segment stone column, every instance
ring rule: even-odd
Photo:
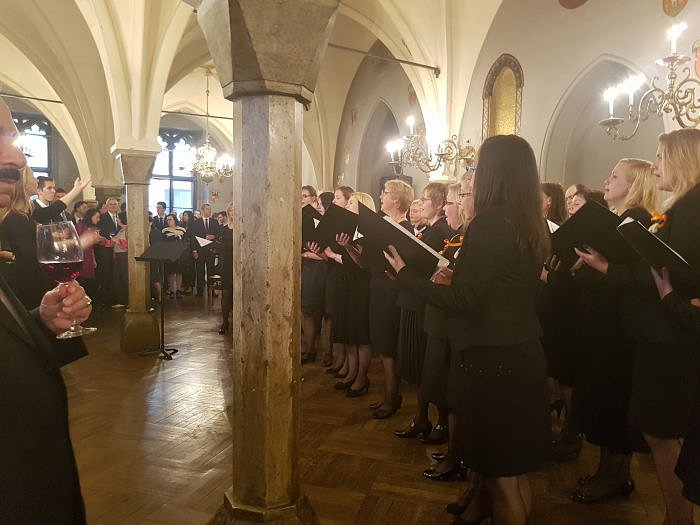
[[[234,102],[234,144],[237,170],[233,178],[235,211],[234,288],[233,397],[233,466],[232,487],[226,494],[224,504],[215,518],[215,523],[316,523],[316,518],[300,489],[298,472],[300,380],[300,252],[301,211],[297,201],[301,185],[302,104],[309,104],[338,8],[338,0],[186,0],[197,8],[198,21],[206,38],[225,96]]]
[[[128,242],[129,304],[124,316],[121,343],[122,350],[128,352],[138,352],[158,347],[160,340],[158,320],[149,310],[151,297],[149,263],[136,261],[134,257],[141,255],[149,245],[148,200],[149,183],[156,153],[144,152],[116,151],[117,158],[120,162],[123,177],[126,187]]]

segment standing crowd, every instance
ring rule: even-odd
[[[401,382],[416,385],[417,407],[405,426],[393,432],[398,438],[448,446],[422,474],[433,481],[468,480],[468,490],[447,508],[456,523],[478,523],[490,517],[497,524],[526,524],[532,508],[532,495],[526,474],[542,468],[549,462],[577,460],[584,440],[600,448],[597,470],[571,483],[571,500],[582,505],[630,495],[635,489],[629,466],[633,453],[651,453],[666,506],[665,524],[692,524],[693,503],[700,503],[700,359],[700,274],[693,280],[661,268],[653,269],[639,257],[621,264],[586,245],[575,248],[574,265],[564,266],[552,249],[551,235],[585,205],[606,207],[622,220],[637,220],[686,259],[696,272],[700,269],[700,130],[687,129],[661,134],[654,162],[623,157],[601,181],[603,192],[576,184],[566,189],[557,183],[541,182],[530,144],[516,136],[489,137],[480,148],[477,167],[456,184],[429,183],[415,201],[412,187],[398,179],[385,182],[378,211],[371,196],[344,186],[318,194],[314,187],[302,186],[301,205],[314,207],[322,216],[333,205],[358,213],[360,204],[395,222],[449,260],[449,265],[428,277],[406,263],[394,247],[374,244],[365,236],[340,234],[327,246],[307,241],[302,250],[302,363],[315,362],[319,348],[328,374],[338,380],[333,387],[351,399],[371,392],[368,372],[373,356],[379,355],[383,370],[383,391],[370,406],[371,418],[391,418],[402,406]],[[429,404],[434,405],[438,420],[430,420]]]

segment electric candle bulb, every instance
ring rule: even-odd
[[[682,22],[672,26],[667,32],[667,38],[669,38],[671,42],[671,53],[676,55],[677,51],[677,40],[680,35],[688,28],[687,23]]]
[[[609,108],[609,116],[612,118],[614,115],[614,102],[618,94],[618,91],[616,87],[610,87],[604,92],[603,97],[606,102],[608,102]]]
[[[410,116],[406,118],[406,123],[409,127],[409,134],[412,135],[414,134],[414,130],[415,118],[416,117]]]

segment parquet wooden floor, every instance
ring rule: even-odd
[[[121,312],[97,311],[91,321],[100,331],[87,339],[90,356],[63,368],[69,394],[71,429],[90,524],[204,524],[213,516],[230,484],[231,446],[228,413],[231,401],[227,355],[231,345],[216,333],[219,311],[192,297],[169,302],[165,342],[180,350],[172,362],[122,353],[118,348]],[[322,524],[445,524],[450,522],[442,507],[460,492],[462,484],[424,481],[420,472],[430,464],[429,454],[436,449],[394,437],[392,431],[404,425],[416,403],[411,391],[405,393],[406,406],[392,420],[374,421],[367,406],[381,391],[381,364],[372,364],[370,396],[349,400],[332,389],[333,382],[319,364],[305,365],[302,392],[302,429],[300,468],[303,487]],[[552,466],[532,476],[535,501],[533,524],[661,524],[664,508],[650,457],[635,457],[632,469],[637,488],[631,498],[584,507],[569,501],[568,494],[578,477],[593,470],[597,451],[587,445],[578,461]]]

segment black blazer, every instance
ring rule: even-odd
[[[632,299],[626,312],[632,325],[632,336],[642,342],[686,346],[696,345],[700,339],[697,333],[684,327],[676,317],[662,307],[650,271],[649,265],[641,260],[633,266],[625,266],[617,264],[609,264],[607,279],[611,285],[621,287]],[[658,231],[657,235],[685,258],[693,268],[700,271],[700,185],[697,185],[678,200],[667,213],[667,221],[663,228]],[[700,290],[691,283],[685,282],[676,275],[671,274],[671,279],[675,292],[682,298],[688,300],[698,296]]]
[[[500,207],[493,207],[478,214],[470,224],[457,259],[451,286],[438,285],[420,276],[410,268],[403,268],[398,275],[399,284],[434,305],[445,310],[448,316],[448,334],[453,348],[458,349],[483,346],[512,346],[537,339],[542,335],[535,309],[535,300],[542,262],[529,261],[522,256],[518,247],[515,228],[505,215],[505,210]]]
[[[105,213],[100,215],[99,230],[101,236],[108,239],[115,235],[119,232],[120,229],[112,218],[109,213]]]
[[[38,310],[29,312],[23,308],[4,280],[0,278],[0,292],[8,298],[25,326],[26,332],[4,306],[0,304],[0,418],[3,426],[0,436],[0,523],[39,523],[78,524],[86,522],[77,471],[70,439],[66,390],[59,368],[62,364],[87,354],[81,339],[58,341],[38,319]]]
[[[194,238],[195,236],[203,238],[207,235],[214,235],[217,240],[221,234],[221,228],[215,218],[209,217],[208,223],[209,227],[205,228],[204,218],[195,219],[195,220],[190,230],[193,241],[193,251],[199,251],[199,245]]]

